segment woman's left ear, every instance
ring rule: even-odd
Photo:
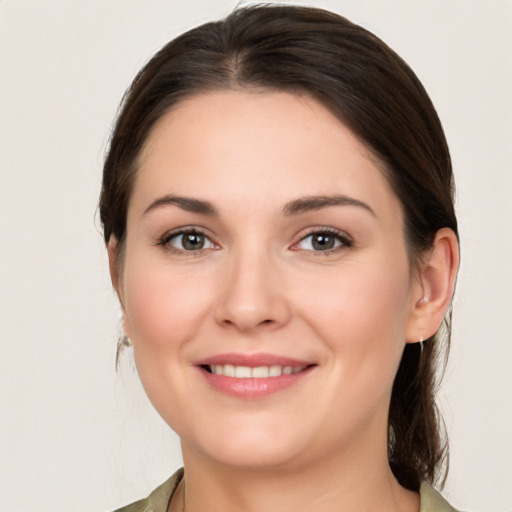
[[[459,247],[457,238],[452,229],[442,228],[436,234],[432,249],[424,259],[417,275],[417,284],[414,288],[411,298],[411,309],[406,331],[406,342],[412,343],[427,339],[436,333],[452,300],[459,264]]]

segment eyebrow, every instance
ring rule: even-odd
[[[218,216],[218,212],[214,206],[210,202],[192,198],[177,196],[170,194],[161,197],[152,202],[144,211],[144,215],[162,206],[177,206],[182,209],[189,212],[211,216]]]
[[[376,215],[372,208],[362,201],[342,195],[336,195],[334,196],[307,196],[292,201],[286,204],[283,208],[283,212],[285,216],[291,216],[335,206],[354,206],[362,208],[366,210],[374,216]],[[150,204],[144,211],[144,215],[160,207],[167,206],[176,206],[186,211],[194,213],[217,217],[219,215],[217,210],[210,202],[193,198],[178,196],[172,194],[168,194],[157,199]]]
[[[291,216],[333,206],[356,206],[364,209],[376,217],[376,215],[372,208],[367,204],[359,200],[342,195],[335,195],[333,196],[307,196],[292,201],[286,204],[283,209],[283,213],[287,216]]]

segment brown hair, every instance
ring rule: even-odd
[[[453,204],[453,179],[449,152],[441,124],[429,97],[415,74],[399,56],[372,33],[338,15],[316,8],[262,5],[234,10],[225,20],[205,24],[180,36],[163,47],[141,70],[127,92],[115,125],[104,165],[103,184],[100,200],[100,213],[106,243],[114,236],[121,250],[125,239],[127,210],[137,168],[137,159],[155,122],[181,100],[203,91],[257,88],[279,90],[308,95],[319,101],[352,130],[377,158],[384,173],[401,203],[404,212],[406,236],[412,267],[417,266],[430,247],[439,228],[448,227],[458,234]],[[426,341],[420,358],[419,344],[406,345],[393,387],[389,417],[388,453],[390,465],[399,482],[408,489],[417,490],[422,479],[432,483],[444,481],[443,465],[447,452],[447,444],[435,402],[436,374],[442,339],[447,354],[450,337],[450,313],[445,318],[444,329]]]

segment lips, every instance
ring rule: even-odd
[[[294,386],[304,379],[316,365],[311,362],[270,354],[220,354],[198,362],[197,365],[208,384],[216,390],[222,393],[241,398],[251,399],[262,398]]]

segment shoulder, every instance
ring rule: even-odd
[[[183,469],[180,469],[169,479],[158,487],[146,498],[125,506],[115,511],[116,512],[167,512],[170,501],[175,491],[183,476]]]
[[[420,512],[457,512],[442,496],[427,483],[423,482],[420,488]]]

